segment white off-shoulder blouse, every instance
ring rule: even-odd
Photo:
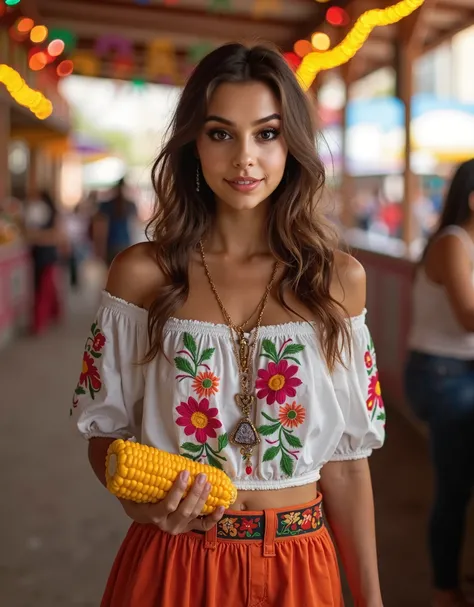
[[[261,441],[254,451],[250,475],[238,447],[229,442],[229,438],[242,416],[234,400],[239,391],[238,370],[228,326],[191,320],[168,319],[164,333],[164,350],[168,359],[162,356],[145,365],[140,363],[148,349],[147,311],[114,297],[104,291],[101,305],[86,342],[79,379],[74,393],[72,413],[77,417],[77,426],[84,437],[113,437],[130,439],[221,468],[228,474],[239,490],[276,489],[307,484],[319,480],[321,467],[327,462],[365,458],[383,445],[385,433],[385,412],[382,399],[373,343],[365,322],[365,313],[349,319],[352,336],[352,353],[344,352],[344,365],[339,364],[331,374],[320,351],[316,328],[312,323],[298,322],[261,327],[254,355],[254,373],[257,402],[254,419]]]

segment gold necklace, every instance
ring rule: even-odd
[[[255,396],[251,393],[252,377],[252,367],[251,363],[258,338],[264,311],[267,305],[269,296],[273,287],[279,266],[279,262],[275,262],[271,278],[266,288],[263,296],[257,307],[258,317],[252,340],[245,336],[244,328],[255,314],[255,311],[248,321],[239,326],[235,325],[222,302],[209,270],[206,259],[203,245],[201,240],[199,243],[203,265],[209,284],[231,333],[232,346],[237,362],[239,373],[240,392],[235,395],[235,400],[242,413],[242,417],[229,438],[231,443],[240,448],[240,452],[244,460],[246,473],[250,475],[253,471],[251,461],[254,449],[261,441],[256,428],[251,418],[251,413],[256,400]],[[237,337],[233,338],[235,333]]]

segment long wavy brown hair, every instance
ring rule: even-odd
[[[334,264],[335,234],[324,217],[319,204],[325,181],[325,171],[316,149],[316,133],[311,105],[292,71],[280,53],[271,47],[260,45],[248,47],[241,44],[227,44],[211,52],[196,67],[184,88],[168,131],[167,141],[153,166],[152,176],[156,197],[156,209],[147,229],[147,235],[155,244],[157,262],[167,278],[167,286],[163,287],[149,310],[148,328],[150,347],[146,357],[147,362],[163,352],[163,333],[166,322],[186,301],[189,291],[188,267],[192,253],[211,228],[216,210],[214,194],[203,178],[198,193],[195,184],[197,167],[196,140],[204,124],[209,98],[221,83],[263,82],[269,87],[281,104],[282,134],[289,148],[284,178],[273,194],[268,224],[268,241],[271,252],[285,268],[278,290],[278,298],[281,305],[301,318],[285,301],[284,292],[290,289],[315,316],[321,327],[321,345],[330,370],[341,358],[342,349],[350,342],[344,308],[330,295],[330,284]]]

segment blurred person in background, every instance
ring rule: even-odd
[[[59,284],[59,261],[61,252],[65,250],[67,241],[63,232],[61,219],[55,202],[49,192],[44,190],[29,197],[26,203],[24,218],[25,237],[30,246],[34,272],[34,294],[33,332],[38,334],[45,330],[51,321],[57,321],[61,314],[61,298]]]
[[[77,289],[80,285],[80,264],[87,256],[88,234],[88,230],[90,219],[86,213],[86,208],[81,204],[77,204],[73,209],[64,215],[63,221],[69,244],[69,253],[67,257],[70,284],[73,289]]]
[[[123,177],[116,186],[112,198],[99,204],[97,212],[93,220],[92,230],[94,246],[96,254],[99,257],[109,266],[117,254],[129,247],[133,242],[133,234],[134,228],[137,218],[137,209],[135,203],[129,199],[125,179]]]
[[[406,393],[414,412],[430,428],[431,454],[435,477],[435,492],[429,527],[429,545],[434,587],[433,607],[461,607],[474,604],[467,601],[461,590],[460,577],[461,559],[467,509],[474,487],[474,159],[460,166],[455,174],[448,192],[438,227],[428,241],[416,274],[413,292],[413,315],[409,343],[410,351],[405,370]]]
[[[361,607],[382,607],[377,562],[373,499],[368,458],[384,441],[385,418],[372,342],[365,320],[365,271],[355,259],[338,250],[336,238],[318,202],[325,183],[325,169],[314,145],[313,108],[284,57],[270,47],[228,44],[210,53],[194,70],[180,97],[168,140],[152,170],[157,202],[149,232],[150,242],[140,243],[119,254],[112,264],[102,302],[88,340],[73,404],[79,430],[89,441],[89,460],[99,480],[105,485],[105,456],[115,438],[131,439],[223,469],[237,486],[236,500],[226,514],[223,507],[201,516],[213,482],[214,468],[194,480],[183,470],[158,503],[135,503],[129,499],[119,500],[132,523],[114,564],[101,605],[107,607],[205,607],[259,605],[294,607],[342,607],[343,601],[336,551],[322,514],[322,502],[340,551],[355,603]]]

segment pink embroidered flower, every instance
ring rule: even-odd
[[[94,337],[92,348],[95,352],[100,352],[105,344],[106,340],[105,336],[102,333],[98,332]]]
[[[276,402],[283,405],[287,397],[293,397],[297,394],[295,388],[303,383],[299,378],[294,377],[298,370],[298,365],[289,365],[288,360],[280,360],[278,363],[270,362],[266,370],[261,368],[258,372],[258,378],[256,382],[257,396],[260,400],[266,398],[267,404],[272,405]]]
[[[99,372],[95,365],[94,359],[92,357],[88,352],[84,352],[82,364],[82,371],[80,375],[79,384],[83,386],[88,386],[89,382],[95,392],[99,391],[101,387],[101,380]]]
[[[176,409],[180,416],[176,421],[177,425],[184,427],[184,431],[187,436],[194,434],[197,441],[202,444],[206,443],[207,438],[216,438],[216,428],[220,428],[222,425],[218,419],[215,419],[218,413],[217,408],[209,408],[209,400],[205,398],[198,402],[193,397],[189,397],[187,402],[182,402]]]
[[[374,408],[378,407],[383,408],[383,402],[381,394],[381,388],[380,384],[378,370],[369,378],[368,395],[366,403],[368,411],[373,411]]]

